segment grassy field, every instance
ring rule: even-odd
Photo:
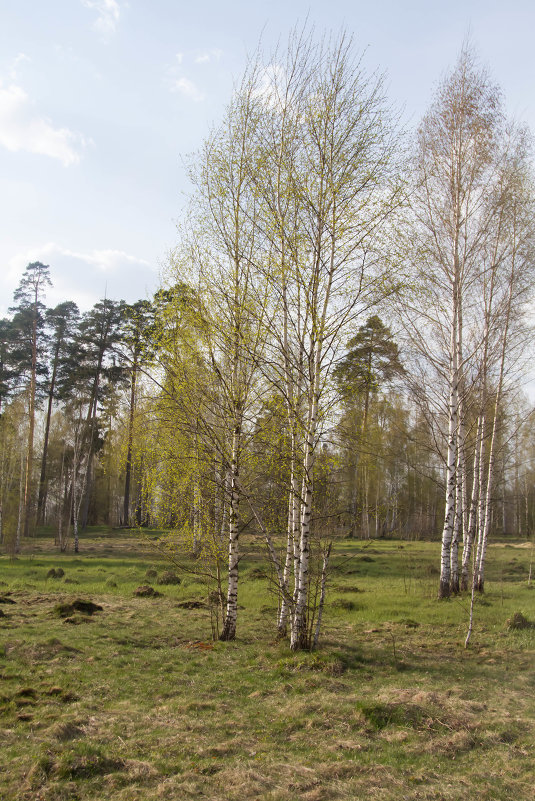
[[[276,600],[261,569],[264,564],[254,546],[241,564],[238,640],[232,643],[213,642],[208,587],[186,574],[179,585],[158,585],[158,578],[170,567],[159,557],[150,538],[100,531],[83,538],[81,555],[57,554],[47,539],[35,539],[18,559],[0,556],[0,787],[1,801],[104,801],[208,799],[220,801],[406,800],[457,801],[474,796],[479,801],[527,801],[533,797],[535,741],[535,628],[511,629],[507,623],[517,611],[535,622],[535,591],[527,582],[533,547],[528,543],[496,544],[490,547],[486,592],[477,604],[475,629],[470,650],[462,648],[467,626],[468,598],[436,601],[438,550],[436,542],[338,542],[332,564],[321,646],[316,652],[294,654],[275,637]],[[151,584],[161,597],[134,597],[136,587]],[[71,605],[81,599],[103,607],[92,614]],[[65,571],[59,578],[46,577],[51,569]]]

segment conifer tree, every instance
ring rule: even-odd
[[[44,322],[44,307],[42,300],[47,286],[51,286],[48,266],[36,261],[27,266],[13,298],[18,305],[11,309],[14,313],[12,325],[16,333],[11,354],[12,361],[16,364],[16,370],[19,376],[25,376],[25,389],[27,396],[28,420],[28,434],[25,460],[22,520],[22,535],[27,538],[30,528],[32,515],[33,487],[32,482],[36,402],[39,376],[47,370],[42,361],[42,337]],[[20,540],[18,536],[14,550],[20,551]]]

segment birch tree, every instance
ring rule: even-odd
[[[533,283],[535,267],[535,236],[533,229],[534,202],[529,167],[529,139],[525,131],[514,127],[508,133],[503,144],[502,168],[500,180],[496,190],[499,196],[499,216],[481,279],[486,288],[484,309],[485,359],[483,394],[488,403],[481,411],[482,425],[487,425],[489,432],[486,454],[481,454],[479,460],[479,503],[480,509],[474,582],[477,589],[483,592],[485,559],[490,529],[495,480],[495,468],[500,430],[503,426],[505,397],[512,405],[514,390],[518,391],[518,368],[525,360],[526,345],[531,337],[526,322],[527,305],[533,295]]]
[[[251,181],[250,164],[255,162],[255,131],[258,103],[253,93],[254,83],[246,76],[236,91],[222,123],[207,140],[199,156],[192,165],[191,176],[195,187],[188,224],[183,227],[183,238],[173,260],[173,276],[192,285],[192,303],[196,310],[194,322],[198,339],[192,343],[183,336],[182,347],[189,357],[182,360],[180,370],[192,378],[192,389],[200,373],[195,366],[202,362],[210,379],[204,386],[206,396],[203,402],[197,393],[196,414],[184,423],[194,428],[196,439],[205,438],[216,451],[222,468],[222,485],[226,509],[225,528],[228,540],[228,564],[225,617],[220,639],[231,640],[236,637],[239,550],[242,459],[252,407],[255,403],[257,366],[264,340],[262,307],[265,302],[265,286],[255,269],[261,250],[257,243],[258,231],[255,223],[257,202]]]
[[[286,58],[253,59],[229,106],[224,122],[210,137],[193,166],[195,190],[191,211],[192,224],[175,257],[175,275],[193,287],[198,307],[200,344],[195,353],[211,374],[210,404],[201,401],[196,408],[195,431],[213,442],[222,463],[226,498],[229,564],[226,610],[222,639],[233,639],[236,633],[239,520],[244,502],[274,564],[282,599],[279,631],[284,630],[289,613],[292,649],[311,647],[319,633],[309,616],[310,552],[313,518],[314,477],[318,448],[325,431],[332,396],[330,378],[340,343],[356,318],[391,290],[382,256],[381,227],[398,199],[391,181],[394,144],[380,79],[367,77],[347,37],[316,42],[305,33],[291,35]],[[290,435],[289,464],[287,547],[282,561],[273,543],[273,532],[264,520],[242,470],[255,419],[266,396],[284,398]],[[329,547],[321,560],[326,572]]]
[[[292,649],[311,647],[315,638],[308,621],[309,570],[315,470],[318,448],[325,431],[330,396],[330,380],[340,344],[352,322],[392,289],[381,266],[381,227],[400,198],[391,183],[394,143],[380,79],[367,77],[348,37],[316,42],[295,33],[290,39],[287,56],[280,64],[276,59],[263,67],[257,93],[263,100],[263,112],[259,126],[261,159],[255,165],[254,183],[260,198],[259,224],[269,253],[269,281],[273,310],[269,323],[267,378],[286,400],[291,439],[288,540],[282,588],[284,604],[289,601],[288,574],[293,561],[294,586],[290,616]]]
[[[528,244],[530,227],[522,225],[521,238],[512,219],[529,217],[528,138],[525,132],[506,123],[500,92],[483,69],[479,68],[473,53],[465,46],[454,69],[439,87],[434,102],[419,128],[413,171],[409,254],[413,264],[412,293],[406,296],[401,318],[413,358],[409,378],[414,394],[434,426],[437,448],[443,455],[445,472],[445,500],[441,550],[440,599],[467,587],[469,562],[473,539],[482,537],[489,524],[492,495],[492,443],[498,418],[490,409],[502,395],[506,373],[510,377],[515,351],[512,330],[520,328],[531,267]],[[522,267],[512,268],[512,259],[520,239],[524,244]],[[462,569],[459,569],[458,550],[461,540],[464,544]]]
[[[460,507],[467,494],[463,439],[463,420],[467,413],[468,382],[474,355],[482,347],[472,322],[480,299],[475,288],[483,269],[483,259],[499,218],[501,198],[497,187],[500,181],[504,122],[499,91],[484,71],[478,69],[473,54],[465,46],[453,71],[440,85],[434,102],[419,128],[414,170],[416,181],[412,195],[413,224],[411,234],[418,289],[409,300],[405,322],[414,350],[424,357],[427,371],[435,375],[442,389],[435,398],[445,424],[445,507],[442,537],[439,597],[446,597],[458,586],[456,553],[460,527],[467,517]]]

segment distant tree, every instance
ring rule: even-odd
[[[22,396],[14,398],[9,404],[4,406],[3,412],[0,416],[0,543],[6,543],[9,548],[14,550],[16,543],[20,541],[22,523],[25,455],[25,446],[27,439],[27,422],[25,404]]]
[[[45,519],[47,491],[47,460],[49,436],[53,402],[57,394],[57,380],[59,372],[68,372],[72,367],[68,361],[69,348],[74,338],[79,317],[79,309],[73,301],[66,301],[53,308],[46,311],[46,324],[52,335],[48,345],[50,364],[50,377],[47,383],[47,393],[48,397],[39,487],[37,510],[37,521],[43,523]]]
[[[98,424],[99,403],[105,383],[124,380],[124,368],[117,364],[117,358],[114,354],[114,349],[120,340],[124,303],[106,299],[99,302],[88,312],[82,316],[76,337],[73,339],[69,353],[70,370],[66,370],[60,382],[61,395],[69,400],[73,426],[73,460],[71,485],[75,552],[79,551],[79,528],[87,525],[92,483],[94,457],[100,443]]]
[[[122,524],[128,526],[131,521],[131,482],[134,459],[133,451],[134,435],[134,425],[136,406],[136,392],[139,370],[154,357],[155,311],[154,304],[146,300],[140,300],[135,303],[125,307],[120,348],[125,362],[125,368],[129,377],[130,388],[128,414],[127,445],[125,471]]]
[[[11,309],[14,313],[12,325],[16,333],[16,337],[11,355],[12,361],[16,362],[18,374],[27,373],[28,432],[24,477],[23,508],[23,536],[28,536],[32,512],[32,479],[35,423],[36,397],[39,363],[42,355],[40,346],[44,322],[44,307],[42,300],[46,287],[51,285],[48,266],[36,261],[28,265],[14,294],[14,302],[18,304]],[[20,540],[18,537],[15,547],[16,552],[20,551]]]
[[[10,353],[14,337],[14,333],[12,321],[8,318],[2,318],[0,321],[0,416],[4,410],[5,405],[13,390],[13,380],[15,376],[11,362]]]
[[[352,451],[353,473],[351,499],[351,514],[353,531],[356,526],[359,508],[358,498],[359,484],[363,483],[364,495],[362,503],[362,516],[366,536],[369,536],[368,501],[368,461],[365,453],[371,449],[366,441],[368,429],[370,398],[395,377],[403,374],[403,368],[400,360],[399,349],[390,332],[377,315],[373,315],[360,327],[357,333],[347,342],[347,352],[334,369],[334,376],[340,392],[345,410],[340,426],[347,448]],[[359,473],[363,468],[364,480],[359,482]]]

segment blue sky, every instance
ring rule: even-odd
[[[269,3],[239,0],[187,0],[0,0],[0,313],[4,314],[26,263],[37,260],[50,264],[54,287],[47,296],[49,305],[71,298],[86,308],[103,296],[131,301],[148,295],[158,286],[158,273],[176,239],[176,224],[189,189],[182,158],[200,146],[212,122],[217,122],[247,59],[262,35],[264,51],[284,42],[291,27],[307,17],[318,33],[343,27],[354,34],[357,49],[364,50],[367,69],[386,72],[388,97],[414,128],[430,103],[436,83],[453,64],[468,31],[482,61],[503,89],[509,113],[535,129],[535,55],[534,51],[535,5],[532,1],[428,0],[329,1],[273,0]]]

